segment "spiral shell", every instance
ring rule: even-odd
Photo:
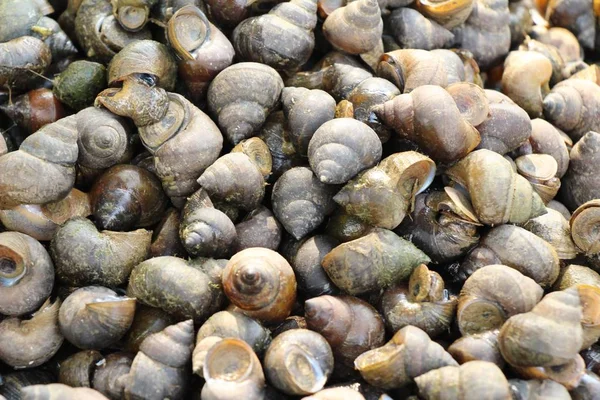
[[[135,311],[136,301],[132,298],[118,296],[115,292],[107,288],[98,286],[88,286],[77,290],[67,297],[60,308],[59,317],[60,330],[69,342],[82,349],[102,349],[116,342],[124,335],[131,325]]]
[[[502,369],[505,363],[500,352],[498,342],[498,336],[499,332],[497,329],[464,336],[458,339],[448,347],[448,352],[461,364],[476,360],[492,362]]]
[[[434,85],[444,87],[448,86],[448,73],[445,66],[444,59],[434,52],[416,49],[403,49],[396,50],[383,54],[377,67],[377,75],[388,80],[396,85],[402,93],[407,93],[411,92],[418,87],[426,85]]]
[[[308,148],[308,157],[312,169],[321,182],[329,184],[340,184],[345,183],[361,171],[377,164],[381,158],[382,148],[380,140],[374,131],[365,124],[350,118],[336,118],[321,125],[316,131],[310,141]]]
[[[410,8],[401,7],[392,11],[389,21],[394,38],[401,47],[407,49],[416,49],[431,50],[448,46],[454,40],[454,35],[448,30],[434,21],[430,20],[418,11]]]
[[[56,261],[56,273],[59,280],[70,285],[75,286],[98,284],[109,286],[117,286],[126,282],[133,267],[148,257],[151,238],[151,232],[142,229],[131,232],[125,232],[99,231],[90,220],[80,217],[69,220],[57,230],[51,244],[51,253]]]
[[[383,29],[383,23],[381,17],[381,12],[377,0],[358,0],[338,9],[334,11],[327,17],[323,26],[323,33],[329,42],[336,48],[351,54],[360,54],[369,52],[378,45]]]
[[[305,317],[308,328],[321,334],[331,346],[336,362],[353,368],[355,358],[367,351],[382,346],[385,341],[385,331],[382,318],[373,307],[364,301],[352,296],[342,296],[336,297],[325,295],[310,299],[305,302]]]
[[[203,374],[206,380],[201,393],[202,399],[209,400],[232,400],[238,398],[242,398],[250,400],[259,400],[264,398],[265,378],[260,361],[250,346],[240,339],[229,338],[218,342],[210,348],[206,355]]]
[[[51,304],[49,299],[33,315],[31,319],[20,319],[16,317],[8,318],[0,322],[0,336],[2,340],[0,344],[0,360],[15,368],[30,368],[38,366],[46,362],[56,354],[63,342],[63,336],[59,329],[58,318],[60,303],[59,299]]]
[[[228,139],[235,144],[253,135],[264,123],[268,114],[277,106],[281,92],[284,86],[282,79],[274,69],[266,65],[255,63],[244,62],[230,66],[218,74],[212,82],[208,90],[208,105],[211,112],[218,117],[218,124]]]
[[[366,381],[372,385],[386,389],[398,388],[406,385],[416,377],[433,370],[446,366],[457,366],[458,364],[440,345],[432,341],[426,333],[417,327],[407,326],[397,331],[390,341],[382,347],[365,352],[355,360],[355,367]]]
[[[287,171],[278,179],[273,188],[272,198],[273,212],[287,232],[299,240],[317,228],[333,210],[334,206],[332,199],[337,187],[320,182],[310,169],[305,167],[296,167]]]
[[[31,36],[22,36],[0,44],[0,87],[4,87],[13,89],[17,91],[25,91],[36,86],[39,80],[37,76],[31,73],[30,71],[40,74],[45,73],[50,65],[52,60],[51,50],[45,43],[38,39]]]
[[[296,298],[296,281],[293,270],[286,260],[276,252],[265,248],[249,248],[239,252],[232,257],[223,271],[222,279],[224,292],[232,303],[239,308],[241,312],[249,316],[265,322],[276,322],[284,320],[290,313]]]
[[[600,247],[598,241],[598,235],[597,228],[600,223],[600,200],[592,200],[583,204],[574,211],[570,221],[571,234],[576,245],[580,249],[586,254],[593,255],[600,253]]]
[[[336,293],[337,289],[328,277],[321,265],[322,258],[338,245],[338,241],[331,237],[324,235],[317,235],[306,240],[299,246],[292,258],[291,263],[295,273],[298,284],[298,288],[307,298]]]
[[[149,18],[150,10],[159,0],[111,0],[114,15],[124,29],[131,32],[135,32],[141,30],[146,24]]]
[[[471,153],[445,172],[453,180],[463,186],[468,190],[476,216],[481,223],[489,225],[495,225],[509,222],[516,223],[522,223],[543,214],[545,210],[544,204],[538,194],[534,192],[528,181],[514,171],[510,163],[499,154],[482,148]]]
[[[59,200],[67,196],[75,182],[75,165],[78,155],[77,141],[78,137],[77,126],[77,114],[45,126],[25,139],[18,150],[11,152],[0,157],[0,168],[3,172],[0,176],[0,208],[8,208],[23,204],[42,204]],[[39,179],[41,175],[45,179]]]
[[[54,268],[52,260],[45,249],[39,242],[27,235],[15,232],[1,232],[0,240],[0,314],[11,316],[17,316],[29,313],[39,308],[50,295],[54,284]]]
[[[53,94],[52,90],[45,88],[38,88],[30,91],[24,94],[12,98],[12,101],[4,104],[0,104],[0,110],[15,123],[30,134],[37,131],[44,125],[55,122],[66,115],[64,108],[60,100]]]
[[[226,260],[216,260],[199,258],[187,261],[176,257],[164,256],[147,260],[136,266],[132,271],[127,289],[127,295],[136,298],[140,303],[159,308],[179,318],[192,318],[197,321],[201,321],[222,308],[224,299],[223,292],[221,288],[221,274]]]
[[[459,297],[457,313],[458,326],[463,335],[477,333],[500,328],[507,318],[513,315],[529,311],[538,303],[543,294],[543,289],[531,279],[523,275],[518,271],[503,265],[488,265],[476,271],[464,284]]]
[[[465,22],[471,13],[475,1],[473,0],[450,1],[446,0],[417,0],[417,9],[427,17],[430,18],[443,26],[444,28],[449,29],[455,28]]]
[[[549,243],[555,250],[560,260],[566,260],[575,258],[579,251],[571,237],[571,229],[568,222],[561,213],[555,210],[547,208],[547,213],[541,216],[529,220],[523,227]]]
[[[325,338],[318,333],[305,329],[293,329],[276,336],[266,352],[264,362],[266,374],[272,384],[278,389],[290,395],[305,395],[315,393],[323,388],[333,370],[334,360],[331,348]]]
[[[297,153],[303,156],[307,156],[309,144],[311,139],[320,126],[334,118],[335,108],[335,100],[327,92],[317,89],[310,90],[305,88],[287,87],[282,90],[282,97],[283,109],[288,122],[290,133],[290,139]]]
[[[416,383],[421,397],[430,400],[444,398],[471,400],[479,399],[486,397],[497,399],[511,399],[510,388],[508,383],[501,369],[492,363],[484,361],[472,361],[459,366],[448,366],[433,370],[414,379]]]
[[[427,189],[433,180],[436,169],[435,163],[427,157],[414,151],[395,153],[384,159],[375,167],[367,170],[346,184],[334,197],[334,201],[344,208],[345,212],[358,218],[371,225],[388,229],[393,229],[401,223],[406,214],[410,212],[417,194]]]
[[[283,230],[281,225],[270,210],[264,206],[260,206],[251,212],[239,223],[235,227],[237,235],[236,247],[237,251],[253,247],[260,247],[269,248],[275,251],[279,246]]]
[[[192,100],[196,102],[204,99],[209,84],[219,72],[231,65],[235,52],[231,43],[227,38],[215,25],[211,24],[200,9],[191,4],[178,9],[169,20],[167,28],[167,35],[169,44],[175,51],[180,58],[178,70],[180,78],[185,82]]]
[[[588,131],[600,131],[600,123],[596,117],[600,111],[600,86],[596,85],[581,79],[569,79],[559,83],[544,97],[543,104],[543,110],[546,120],[558,128],[564,131],[575,141],[580,140]]]
[[[150,400],[160,400],[166,398],[182,398],[186,391],[188,375],[187,368],[191,356],[194,332],[192,320],[187,320],[174,325],[168,326],[163,330],[147,337],[141,344],[140,349],[133,361],[129,374],[123,377],[125,387],[124,392],[126,398],[142,398]]]
[[[391,285],[409,277],[413,270],[419,265],[430,261],[429,257],[411,243],[399,237],[391,231],[380,228],[375,228],[368,234],[360,238],[340,245],[335,248],[323,258],[322,265],[328,275],[335,285],[348,294],[355,295],[371,292]]]
[[[233,33],[233,40],[237,54],[242,60],[258,62],[272,67],[278,70],[293,71],[298,69],[307,62],[313,50],[315,44],[313,31],[317,23],[317,0],[291,0],[277,5],[264,15],[246,19],[237,26]]]
[[[579,352],[583,338],[583,332],[581,324],[582,316],[581,302],[576,288],[570,288],[563,291],[549,293],[529,312],[513,316],[507,320],[500,330],[499,341],[501,353],[508,363],[515,366],[558,366],[571,361]]]
[[[568,170],[562,180],[561,200],[570,210],[574,210],[589,201],[600,198],[600,192],[599,188],[600,178],[600,165],[597,160],[600,154],[600,134],[592,131],[584,135],[573,147],[570,153],[570,162]]]

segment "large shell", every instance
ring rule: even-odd
[[[600,198],[600,157],[600,133],[592,132],[587,132],[574,146],[570,153],[571,158],[568,170],[562,180],[561,192],[560,193],[562,202],[572,211],[588,201]]]
[[[67,297],[61,306],[59,314],[59,323],[61,332],[69,342],[82,349],[102,349],[118,341],[127,331],[132,324],[136,306],[136,299],[119,296],[113,291],[107,288],[99,286],[89,286],[78,289]]]
[[[558,366],[570,362],[579,352],[583,338],[583,332],[581,324],[582,312],[580,298],[576,288],[570,288],[564,291],[554,292],[547,295],[529,312],[512,316],[501,328],[499,338],[500,349],[503,356],[511,365],[524,367],[529,366]]]
[[[262,321],[271,322],[279,322],[284,320],[290,313],[296,299],[296,281],[293,270],[286,260],[275,251],[264,248],[249,248],[239,252],[232,257],[223,271],[222,279],[224,292],[232,303],[239,308],[242,313]]]
[[[39,242],[27,235],[15,232],[1,232],[0,240],[0,313],[9,316],[17,316],[29,313],[39,308],[49,296],[53,288],[54,282],[54,268],[52,260],[45,249]]]
[[[34,87],[38,84],[39,78],[33,73],[42,74],[46,72],[52,61],[52,57],[50,49],[45,43],[38,39],[31,36],[22,36],[0,44],[0,87],[13,89],[17,91],[25,91]]]
[[[266,352],[264,361],[265,371],[269,380],[276,388],[289,395],[305,395],[314,393],[322,389],[333,371],[334,360],[331,348],[325,338],[318,333],[305,329],[293,329],[276,336]]]
[[[231,65],[235,52],[231,43],[227,38],[215,25],[211,24],[199,8],[192,5],[188,5],[179,9],[169,20],[167,31],[169,43],[181,60],[179,62],[179,76],[186,84],[192,100],[196,102],[204,99],[209,84],[219,72]]]
[[[148,258],[152,232],[142,229],[130,232],[99,231],[90,220],[79,217],[70,219],[58,229],[51,243],[51,252],[56,262],[56,273],[59,280],[73,286],[79,286],[93,284],[112,286],[122,285],[126,282],[133,267]]]
[[[296,167],[287,171],[278,179],[273,188],[272,201],[274,214],[288,232],[298,240],[305,236],[318,227],[333,210],[334,204],[332,199],[337,187],[320,182],[310,169],[305,167]]]
[[[307,62],[313,50],[315,43],[313,31],[317,23],[317,0],[291,0],[277,5],[264,15],[246,19],[237,26],[233,33],[233,39],[237,54],[242,60],[258,62],[268,65],[278,70],[293,71],[298,69]]]
[[[208,92],[208,102],[209,108],[214,115],[218,117],[218,124],[228,139],[235,144],[253,135],[264,123],[268,114],[277,106],[281,92],[284,86],[282,79],[274,69],[266,65],[255,63],[238,63],[225,69],[217,75],[210,85]]]
[[[359,218],[368,224],[388,229],[393,229],[401,223],[407,213],[411,212],[417,194],[427,189],[433,180],[436,170],[435,163],[429,158],[419,153],[412,151],[393,154],[382,160],[380,164],[364,172],[346,184],[334,197],[334,201],[343,207],[344,211]]]
[[[471,153],[445,172],[451,179],[465,187],[469,193],[475,213],[479,221],[488,225],[495,225],[509,222],[516,223],[521,223],[543,214],[545,210],[544,204],[538,194],[534,192],[529,182],[524,178],[516,173],[510,163],[500,155],[489,150],[481,149]]]
[[[396,85],[402,93],[408,93],[420,86],[429,85],[434,85],[444,87],[448,85],[448,75],[443,58],[436,53],[417,49],[402,49],[385,53],[381,58],[377,68],[377,75],[390,81]]]
[[[224,261],[200,258],[188,261],[174,257],[165,256],[151,259],[143,262],[134,268],[131,274],[127,291],[128,295],[135,298],[140,302],[163,310],[178,317],[191,318],[200,321],[206,318],[217,310],[221,309],[224,298],[221,286],[221,273],[224,266]]]
[[[397,331],[389,342],[382,347],[365,352],[355,360],[355,367],[366,381],[372,385],[386,389],[399,388],[408,384],[416,377],[433,370],[446,366],[458,366],[457,362],[438,344],[432,341],[426,333],[417,327],[407,326]]]
[[[380,161],[382,152],[382,145],[375,131],[362,122],[349,118],[336,118],[321,125],[315,132],[308,145],[308,157],[312,169],[321,182],[329,184],[342,184],[351,179],[362,170],[372,167]]]
[[[478,269],[487,265],[496,264],[503,264],[515,269],[532,279],[545,288],[550,287],[557,279],[560,269],[559,259],[555,249],[546,241],[523,228],[512,225],[501,225],[490,230],[481,241],[479,245],[465,258],[460,267],[460,272],[466,276],[470,275]]]
[[[377,227],[364,237],[340,245],[335,248],[323,258],[322,265],[325,270],[335,285],[345,292],[352,295],[362,294],[385,288],[409,277],[413,270],[419,265],[430,261],[429,257],[411,243],[399,237],[391,231]]]
[[[334,11],[327,17],[323,26],[323,32],[328,41],[336,48],[351,54],[360,54],[369,52],[378,45],[383,29],[383,23],[381,17],[381,12],[377,0],[358,0],[338,9]]]
[[[125,398],[155,400],[183,398],[186,391],[188,377],[187,366],[190,361],[193,344],[194,332],[192,319],[170,326],[159,332],[149,336],[143,341],[131,367],[129,374],[123,378],[125,383]]]
[[[353,368],[356,357],[369,350],[382,346],[385,340],[385,331],[382,318],[373,307],[364,301],[352,296],[343,296],[335,297],[326,295],[306,300],[305,305],[305,315],[308,328],[321,334],[326,338],[331,347],[337,363]]]
[[[543,289],[531,279],[515,270],[503,265],[488,265],[475,272],[464,284],[460,294],[457,312],[458,327],[463,335],[477,333],[500,328],[507,318],[513,315],[531,310],[539,301],[543,294]]]

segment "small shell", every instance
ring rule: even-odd
[[[381,17],[381,12],[377,0],[358,0],[338,9],[334,11],[327,17],[323,26],[323,32],[328,41],[336,48],[351,54],[358,54],[367,53],[378,45],[383,29],[383,23]]]

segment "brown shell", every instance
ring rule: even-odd
[[[588,201],[600,198],[600,164],[597,160],[600,154],[600,133],[592,132],[587,132],[573,147],[570,153],[571,158],[568,171],[562,179],[561,201],[572,211],[573,211]]]
[[[286,260],[275,251],[264,248],[249,248],[239,252],[232,257],[223,271],[222,279],[224,292],[232,303],[239,308],[241,312],[249,316],[265,322],[279,322],[284,320],[290,313],[296,299],[296,281],[293,270]]]
[[[505,363],[500,352],[498,344],[498,336],[499,332],[497,329],[465,336],[458,339],[448,347],[448,352],[461,364],[476,360],[492,362],[502,369]]]
[[[14,122],[31,134],[47,124],[55,122],[66,115],[63,105],[50,89],[44,88],[32,90],[20,96],[13,97],[11,102],[0,105],[0,109]]]

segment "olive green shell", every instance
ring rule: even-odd
[[[101,64],[84,60],[72,62],[62,74],[59,74],[54,80],[53,94],[63,103],[76,110],[80,110],[93,105],[96,95],[106,87],[106,68]]]

